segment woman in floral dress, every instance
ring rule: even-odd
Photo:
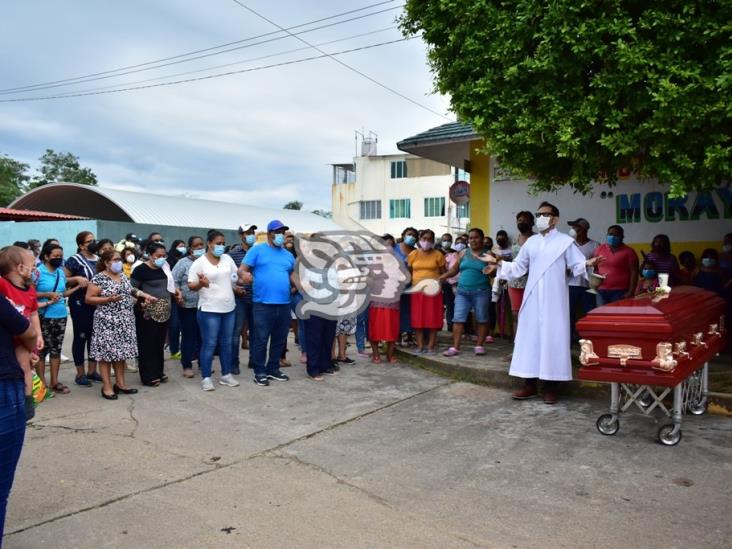
[[[124,276],[121,254],[114,249],[103,252],[97,266],[97,273],[90,281],[86,295],[86,304],[96,306],[94,314],[90,356],[98,362],[103,380],[102,395],[106,400],[117,400],[117,393],[134,394],[138,391],[126,385],[124,376],[126,360],[137,357],[137,346],[135,322],[133,311],[134,297],[150,300],[150,296],[132,288],[128,279]],[[115,369],[116,383],[111,385],[111,367]]]

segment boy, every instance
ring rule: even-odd
[[[16,309],[21,314],[29,320],[36,335],[36,349],[32,352],[16,341],[15,353],[24,373],[27,394],[32,391],[33,377],[32,364],[38,360],[37,353],[44,345],[40,324],[36,291],[32,283],[33,274],[35,270],[35,257],[31,251],[15,246],[10,246],[0,250],[0,295],[5,296]]]

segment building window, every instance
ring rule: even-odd
[[[424,217],[445,217],[445,197],[434,197],[432,198],[424,198]]]
[[[468,203],[456,205],[456,218],[470,218],[470,203]]]
[[[381,219],[381,200],[374,200],[370,201],[360,201],[360,219],[362,220]]]
[[[407,178],[407,164],[406,160],[402,160],[398,161],[391,161],[391,179],[403,178]]]
[[[390,202],[390,219],[401,218],[411,218],[411,199],[391,199]]]

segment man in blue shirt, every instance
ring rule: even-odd
[[[256,318],[250,355],[254,370],[254,382],[261,386],[269,386],[269,380],[288,381],[289,377],[280,371],[279,362],[285,346],[290,324],[290,299],[294,287],[293,274],[295,260],[292,254],[284,248],[285,232],[290,229],[278,220],[272,220],[267,227],[267,242],[255,245],[246,254],[241,265],[242,279],[244,284],[253,279],[253,317]],[[267,358],[267,345],[269,341],[269,355]]]
[[[240,337],[245,323],[248,328],[248,347],[252,348],[253,318],[252,285],[238,283],[235,289],[235,322],[232,340],[232,374],[240,375]],[[245,223],[240,226],[238,231],[242,242],[227,252],[239,269],[245,256],[255,243],[257,226],[252,224]],[[249,368],[254,368],[250,358]]]

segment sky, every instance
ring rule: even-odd
[[[420,38],[339,55],[338,59],[437,113],[430,113],[327,58],[169,86],[67,98],[14,102],[10,100],[133,87],[253,68],[320,55],[313,49],[281,53],[308,46],[230,0],[126,0],[12,0],[3,3],[3,16],[0,20],[0,90],[6,90],[85,76],[175,56],[268,33],[277,33],[228,47],[247,46],[222,54],[222,48],[207,51],[211,56],[161,67],[143,65],[148,70],[90,81],[27,91],[0,91],[0,154],[26,162],[34,169],[46,148],[73,153],[97,174],[99,186],[277,207],[295,199],[304,202],[304,209],[331,209],[331,163],[350,162],[355,152],[354,130],[377,133],[380,154],[397,153],[396,141],[453,119],[447,98],[433,92],[433,81],[426,59],[425,47]],[[293,30],[298,32],[383,10],[389,11],[301,34],[311,44],[339,41],[320,47],[328,53],[402,39],[394,19],[402,12],[403,0],[397,0]],[[289,27],[376,4],[379,0],[239,0],[278,25]]]

